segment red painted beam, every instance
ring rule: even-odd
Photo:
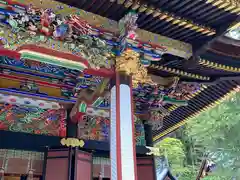
[[[24,8],[28,7],[24,4],[11,0],[6,0],[6,2],[10,5],[17,5],[22,7],[26,7]]]
[[[62,52],[47,48],[43,47],[41,47],[34,45],[30,44],[28,45],[24,45],[18,48],[17,51],[20,52],[22,50],[26,50],[33,51],[33,52],[45,54],[51,56],[57,57],[65,59],[68,59],[70,61],[80,62],[84,64],[88,67],[89,67],[89,65],[88,61],[83,58],[79,56],[74,55],[69,53]]]
[[[15,51],[2,48],[0,50],[0,55],[3,56],[7,56],[7,57],[19,60],[21,56],[21,54],[19,52]]]
[[[95,76],[103,77],[108,78],[113,78],[111,77],[115,76],[115,71],[112,69],[100,68],[102,69],[86,69],[85,68],[84,73],[87,74]]]

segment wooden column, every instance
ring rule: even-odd
[[[136,157],[135,143],[134,136],[134,122],[133,113],[132,82],[131,77],[126,75],[123,73],[116,73],[115,81],[113,81],[111,92],[111,116],[110,114],[111,122],[111,132],[110,145],[111,167],[111,180],[137,180]]]
[[[144,130],[145,136],[146,146],[154,147],[153,146],[153,138],[152,129],[152,125],[148,124],[149,123],[144,122]]]
[[[67,131],[67,134],[66,132],[67,137],[75,138],[77,137],[77,133],[78,127],[77,129],[77,124],[72,122],[71,119],[70,115],[71,111],[72,110],[67,110],[67,121],[66,119],[67,125],[66,124],[67,128],[66,127]]]

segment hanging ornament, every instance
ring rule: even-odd
[[[82,148],[85,144],[83,140],[80,140],[76,138],[65,138],[61,139],[61,144],[64,146],[70,147],[68,146],[74,147],[78,147],[78,146]]]

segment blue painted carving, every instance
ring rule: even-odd
[[[2,56],[0,58],[0,63],[6,65],[29,70],[36,71],[43,73],[45,73],[58,76],[60,77],[71,76],[75,76],[75,77],[80,74],[80,72],[75,70],[71,70],[66,68],[43,63],[39,62],[32,61],[25,59],[16,60],[8,57]]]

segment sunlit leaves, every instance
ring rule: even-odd
[[[186,157],[184,150],[184,146],[180,140],[173,138],[165,138],[157,144],[156,145],[157,148],[159,148],[162,155],[167,157],[170,168],[171,168],[174,175],[181,175],[191,173],[191,170],[183,164],[185,163]]]
[[[236,93],[231,97],[221,104],[207,111],[202,113],[198,116],[189,121],[187,125],[187,132],[193,139],[195,144],[199,145],[199,147],[205,147],[205,153],[207,153],[210,159],[211,159],[217,163],[217,169],[215,173],[222,175],[222,179],[225,177],[240,177],[240,171],[239,173],[240,165],[239,166],[240,157],[239,159],[240,153],[240,93]]]

